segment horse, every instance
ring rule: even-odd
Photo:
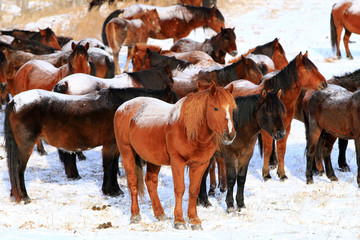
[[[104,172],[102,191],[105,195],[114,196],[122,195],[123,193],[118,184],[117,179],[119,150],[118,151],[114,134],[113,118],[118,107],[126,101],[139,96],[144,96],[158,98],[173,103],[178,100],[177,95],[169,88],[159,90],[138,88],[114,89],[110,88],[96,91],[86,95],[74,96],[57,93],[39,89],[35,89],[19,93],[7,104],[4,123],[5,141],[11,186],[11,196],[15,198],[16,202],[24,201],[26,203],[30,202],[25,185],[24,172],[34,146],[41,135],[49,145],[73,152],[81,150],[87,150],[102,145],[103,168]]]
[[[254,48],[249,50],[248,52],[243,55],[246,56],[249,54],[260,55],[264,55],[269,57],[273,61],[275,68],[275,70],[280,70],[287,66],[288,64],[288,60],[287,60],[285,52],[282,46],[279,42],[279,38],[275,38],[274,40],[263,45],[260,45]],[[229,61],[230,63],[234,62],[238,60],[236,58]]]
[[[203,51],[209,55],[217,62],[221,64],[225,64],[225,57],[227,53],[234,57],[237,55],[236,36],[233,28],[227,28],[223,29],[221,26],[221,31],[217,34],[209,39],[205,39],[205,41],[201,43],[188,38],[184,38],[179,40],[174,43],[170,49],[170,51],[177,52],[202,51]]]
[[[201,7],[202,5],[203,0],[177,0],[177,4],[188,5],[196,6]]]
[[[123,44],[128,47],[128,51],[126,63],[125,67],[125,71],[128,71],[130,59],[132,58],[132,52],[133,48],[136,43],[146,43],[148,39],[151,32],[156,32],[160,31],[159,16],[156,9],[151,10],[147,10],[139,19],[135,19],[129,20],[122,18],[114,18],[109,21],[106,26],[105,31],[106,33],[108,46],[112,49],[113,54],[115,63],[115,73],[120,75],[120,68],[118,64],[119,58],[119,53]]]
[[[339,60],[341,58],[341,54],[339,44],[340,46],[340,42],[341,34],[344,27],[345,33],[343,39],[344,44],[347,58],[354,59],[350,51],[348,46],[350,37],[352,33],[360,34],[360,24],[358,24],[360,17],[359,9],[359,5],[360,5],[358,1],[350,0],[344,0],[338,2],[334,4],[331,11],[330,22],[330,27],[331,41],[332,49],[335,50],[336,48],[336,54]]]
[[[46,54],[50,54],[55,52],[57,51],[55,48],[44,45],[42,43],[35,41],[22,38],[15,37],[11,44],[13,46],[20,50],[38,55]]]
[[[54,32],[48,27],[44,29],[39,29],[39,31],[31,31],[15,29],[11,30],[1,30],[1,35],[8,35],[21,39],[25,39],[38,42],[39,43],[57,50],[61,50],[58,40]]]
[[[51,64],[45,61],[39,60],[32,60],[24,64],[18,71],[15,76],[13,84],[11,83],[9,90],[13,97],[14,96],[23,91],[37,88],[51,91],[55,84],[63,78],[71,74],[80,72],[90,74],[90,66],[88,60],[88,55],[87,51],[89,46],[87,45],[83,46],[79,44],[77,45],[73,44],[72,47],[73,51],[70,56],[68,63],[58,68],[55,67]]]
[[[8,65],[6,56],[3,51],[0,50],[0,102],[0,109],[2,108],[2,104],[4,104],[7,96],[6,88],[7,86],[7,69]]]
[[[197,89],[197,83],[199,80],[210,83],[213,81],[219,86],[224,86],[238,79],[247,79],[253,82],[258,83],[262,77],[261,71],[257,66],[255,62],[250,59],[244,58],[235,63],[220,69],[206,69],[198,68],[188,62],[177,59],[174,57],[168,57],[149,50],[147,50],[146,58],[149,58],[151,67],[169,65],[172,70],[172,74],[174,81],[173,90],[177,92],[180,98]],[[180,65],[182,69],[178,69]]]
[[[357,179],[358,186],[360,187],[360,137],[358,114],[359,110],[360,91],[351,92],[339,86],[330,84],[326,90],[320,91],[315,91],[311,96],[308,103],[308,125],[306,129],[306,137],[307,141],[306,154],[307,161],[306,168],[306,183],[309,184],[313,183],[313,175],[312,168],[316,152],[316,147],[322,130],[324,130],[335,137],[346,139],[354,139],[355,143],[357,164],[358,168]]]
[[[260,94],[262,89],[276,91],[281,88],[282,94],[281,99],[286,109],[285,115],[283,118],[286,134],[284,138],[276,142],[277,149],[278,167],[277,173],[279,178],[283,181],[287,179],[284,168],[284,159],[286,148],[286,143],[291,127],[291,123],[295,113],[297,99],[300,94],[302,88],[309,89],[320,90],[326,88],[327,85],[326,80],[313,63],[307,58],[307,53],[303,55],[301,51],[285,68],[280,71],[274,72],[264,76],[261,83],[257,85],[245,80],[233,81],[234,89],[233,93],[234,97],[239,96],[243,96],[255,94]],[[273,140],[270,135],[263,131],[261,131],[260,146],[261,153],[263,153],[264,162],[262,172],[262,176],[265,181],[271,178],[269,171],[269,161],[273,147]]]
[[[193,51],[181,53],[176,53],[169,50],[162,50],[160,46],[155,45],[141,44],[135,44],[133,51],[132,61],[133,67],[133,71],[138,71],[151,68],[151,66],[149,58],[144,57],[147,49],[165,56],[174,57],[178,59],[187,61],[198,67],[203,68],[224,68],[221,64],[215,62],[211,56],[206,53],[202,51]]]
[[[168,104],[155,99],[142,97],[131,100],[120,106],[114,115],[114,128],[117,145],[122,157],[122,162],[126,172],[129,190],[131,197],[131,222],[136,223],[141,220],[137,197],[144,194],[144,181],[140,158],[144,159],[147,163],[147,168],[145,180],[152,204],[155,217],[160,220],[167,219],[157,194],[158,175],[162,165],[170,165],[173,175],[175,198],[174,225],[175,229],[187,229],[182,210],[182,198],[185,190],[184,177],[185,165],[189,166],[189,180],[190,178],[188,209],[188,218],[192,229],[201,229],[201,221],[197,215],[196,201],[199,190],[201,178],[216,148],[216,142],[218,138],[226,144],[230,144],[235,138],[232,116],[236,105],[231,93],[231,87],[226,90],[212,84],[209,90],[190,94],[180,100],[174,105]]]
[[[104,50],[105,50],[106,46],[99,40],[96,38],[87,38],[77,41],[73,40],[69,40],[66,44],[61,47],[62,51],[71,51],[72,47],[71,46],[73,41],[75,44],[79,44],[84,45],[87,43],[89,43],[89,48],[98,48]]]
[[[96,6],[98,6],[99,9],[103,3],[107,1],[105,0],[91,0],[91,3],[90,1],[88,11],[91,11],[92,8]],[[110,5],[114,3],[114,0],[108,0],[108,4]]]
[[[207,7],[200,7],[185,5],[176,5],[165,7],[158,7],[149,5],[135,4],[122,9],[116,10],[109,15],[104,22],[102,33],[102,40],[106,46],[106,38],[105,29],[106,25],[112,18],[116,17],[123,12],[122,17],[126,19],[133,19],[143,13],[148,9],[157,9],[159,16],[159,23],[161,28],[160,32],[155,33],[155,32],[150,33],[150,38],[163,39],[173,38],[174,42],[189,35],[192,30],[201,27],[210,28],[217,33],[221,32],[221,27],[225,28],[224,18],[221,12],[215,7],[211,8]]]

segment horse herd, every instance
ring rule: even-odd
[[[337,181],[330,159],[332,147],[338,137],[341,144],[338,166],[344,171],[350,171],[344,156],[348,139],[355,139],[358,169],[357,181],[360,186],[360,124],[357,115],[360,98],[358,93],[360,71],[326,80],[309,58],[307,53],[300,53],[289,62],[278,39],[256,47],[225,65],[225,55],[237,56],[235,28],[226,28],[224,18],[219,9],[184,5],[164,7],[137,4],[112,12],[103,23],[102,42],[92,39],[75,41],[70,38],[56,36],[50,28],[42,29],[38,32],[19,30],[1,31],[0,40],[0,86],[2,102],[7,102],[4,121],[5,143],[11,187],[10,195],[18,202],[31,202],[26,190],[24,173],[35,143],[42,154],[46,154],[41,140],[57,148],[68,178],[80,179],[76,164],[76,156],[83,158],[82,152],[102,145],[103,173],[102,193],[111,196],[124,195],[117,181],[119,155],[127,175],[127,181],[131,198],[131,223],[141,222],[138,197],[144,194],[145,182],[149,193],[155,217],[160,220],[167,219],[157,193],[158,177],[162,165],[171,165],[175,196],[174,225],[175,229],[186,229],[182,208],[182,200],[185,189],[184,178],[185,166],[189,168],[189,187],[188,220],[192,229],[201,229],[201,222],[197,214],[197,204],[210,205],[206,188],[206,179],[209,172],[211,180],[209,195],[213,194],[216,186],[214,164],[218,162],[220,191],[226,191],[227,213],[244,208],[244,187],[249,163],[257,140],[264,158],[262,174],[264,180],[271,179],[269,168],[278,165],[277,174],[282,181],[287,179],[284,167],[286,144],[292,120],[297,119],[305,123],[307,146],[306,183],[313,183],[313,172],[324,172],[323,159],[328,178]],[[192,30],[199,27],[208,27],[214,30],[217,34],[201,43],[185,38]],[[158,46],[146,44],[148,37],[160,39],[173,38],[174,44],[168,51]],[[125,71],[121,73],[118,56],[122,45],[129,47]],[[237,183],[236,205],[234,205],[233,190]],[[134,72],[127,71],[131,59]],[[107,45],[111,49],[113,57],[105,50]],[[144,180],[143,171],[146,162],[146,174]],[[13,42],[22,42],[22,48]]]

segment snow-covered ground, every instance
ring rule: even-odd
[[[286,175],[290,178],[283,183],[276,177],[276,170],[271,171],[272,179],[264,183],[261,176],[262,161],[257,148],[250,163],[245,189],[245,203],[247,208],[237,213],[226,214],[225,194],[217,190],[216,196],[209,199],[213,206],[209,208],[198,207],[198,214],[202,222],[203,231],[178,231],[173,229],[174,192],[170,167],[163,167],[160,173],[159,196],[169,220],[164,222],[159,222],[154,218],[148,194],[140,203],[142,221],[138,224],[130,224],[130,200],[124,171],[121,167],[121,175],[118,179],[120,186],[125,192],[125,197],[109,198],[101,194],[102,174],[101,147],[85,152],[88,160],[77,162],[82,179],[77,181],[67,180],[55,148],[45,145],[49,155],[41,156],[34,151],[29,161],[25,176],[27,190],[32,202],[26,205],[13,202],[9,196],[10,186],[5,153],[3,145],[3,130],[0,128],[0,239],[7,239],[148,239],[313,239],[360,239],[360,194],[356,181],[356,157],[353,141],[350,142],[346,155],[352,172],[342,173],[337,168],[337,143],[333,152],[333,163],[339,182],[331,182],[324,176],[314,176],[314,185],[305,185],[305,137],[303,123],[294,120],[288,142],[285,160]],[[309,50],[309,57],[324,76],[328,78],[358,69],[360,65],[360,37],[352,34],[350,48],[355,60],[335,59],[330,44],[330,12],[334,1],[312,0],[264,0],[240,1],[232,0],[226,7],[220,8],[226,20],[227,27],[235,27],[239,54],[244,53],[251,48],[272,41],[275,37],[279,38],[290,62],[301,51]],[[211,36],[214,32],[198,29],[188,37],[199,41]],[[173,40],[156,40],[151,39],[149,43],[161,45],[165,49],[171,46]],[[188,194],[186,190],[183,201],[183,210],[186,218]],[[122,49],[121,62],[123,69],[126,56],[126,49]],[[111,222],[111,228],[99,229],[101,225]],[[0,112],[0,123],[2,126],[4,114]],[[345,56],[345,51],[341,40],[342,55]]]

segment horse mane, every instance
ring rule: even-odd
[[[168,77],[169,76],[166,70],[166,67],[155,67],[157,68],[153,68],[135,72],[128,72],[127,74],[131,77],[137,82],[145,88],[161,89],[165,87],[164,86],[173,84],[173,79]]]
[[[190,5],[179,5],[184,7],[195,15],[195,19],[208,19],[212,16],[211,15],[212,8],[203,7],[199,7]],[[216,8],[215,7],[216,11],[216,18],[224,22],[225,20],[221,12]]]
[[[12,44],[17,48],[24,51],[28,51],[34,54],[40,55],[43,54],[48,54],[53,53],[57,50],[49,46],[47,46],[36,40],[34,40],[35,38],[26,39],[21,37],[14,37],[14,40]]]
[[[208,101],[210,88],[200,92],[188,94],[184,99],[182,104],[181,111],[178,121],[182,123],[185,129],[188,140],[196,140],[198,136],[199,132],[198,131],[200,127],[204,124],[204,118],[206,106],[206,102]],[[225,94],[225,89],[216,87],[217,91],[216,95],[217,100],[225,99],[226,101],[230,101],[229,96]]]
[[[176,70],[182,71],[189,66],[193,64],[192,63],[188,61],[182,60],[175,57],[171,57],[159,54],[149,49],[149,53],[147,54],[151,57],[150,58],[151,67],[164,67],[167,65],[169,66],[171,70],[178,69]]]
[[[275,41],[279,41],[278,40],[276,37],[274,40],[263,45],[260,45],[254,48],[252,52],[249,52],[252,50],[249,50],[248,54],[249,53],[258,54],[262,54],[267,56],[271,58],[272,57],[274,52],[274,48],[273,45]],[[285,53],[281,45],[282,44],[278,44],[279,48],[280,48],[280,52],[283,54]]]
[[[234,63],[223,68],[215,70],[217,78],[218,84],[218,85],[223,86],[224,86],[231,82],[232,81],[237,79],[236,65],[239,64],[242,60],[239,61]]]
[[[3,51],[1,49],[0,52],[0,64],[1,64],[7,61],[6,57]]]
[[[354,91],[353,92],[357,90],[359,85],[360,85],[360,69],[357,70],[353,72],[343,74],[345,75],[339,76],[335,76],[331,79],[328,80],[328,83],[335,84],[339,85],[345,88],[350,91]]]

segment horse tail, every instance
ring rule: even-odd
[[[258,135],[258,143],[260,155],[261,158],[263,155],[263,145],[262,136],[260,132]]]
[[[65,94],[66,93],[68,88],[68,84],[67,81],[61,81],[63,82],[59,82],[54,86],[53,91],[56,92]]]
[[[304,110],[303,112],[303,117],[305,129],[306,138],[306,142],[305,155],[307,154],[309,139],[309,121],[306,113],[305,112]]]
[[[115,76],[115,65],[114,61],[111,61],[109,57],[106,57],[105,59],[107,68],[106,73],[104,78],[114,78]]]
[[[143,198],[145,193],[145,189],[143,168],[142,161],[143,161],[138,154],[136,154],[135,159],[136,167],[135,171],[136,171],[138,189],[138,193],[141,199],[142,198]]]
[[[20,164],[19,157],[19,149],[14,136],[10,123],[9,115],[12,110],[14,106],[14,101],[12,101],[7,104],[5,112],[4,128],[5,138],[5,147],[7,154],[7,161],[9,172],[11,186],[12,192],[11,190],[11,195],[15,197],[16,200],[20,200],[22,196],[18,196],[19,192],[13,190],[17,189],[21,189],[21,181],[19,177],[19,168]]]
[[[331,41],[332,49],[335,50],[335,47],[336,49],[338,43],[337,42],[337,35],[336,28],[335,26],[332,12],[331,11],[330,22],[330,26],[331,32],[330,30],[331,36]]]
[[[326,136],[326,131],[323,129],[318,140],[315,153],[315,161],[318,162],[316,161],[321,161],[322,159],[322,154],[324,145],[324,141]]]
[[[109,46],[107,39],[105,28],[106,30],[106,27],[107,23],[112,19],[118,17],[118,15],[124,12],[124,10],[122,9],[118,9],[114,11],[105,19],[105,20],[103,24],[101,38],[102,36],[102,40],[105,46]]]

